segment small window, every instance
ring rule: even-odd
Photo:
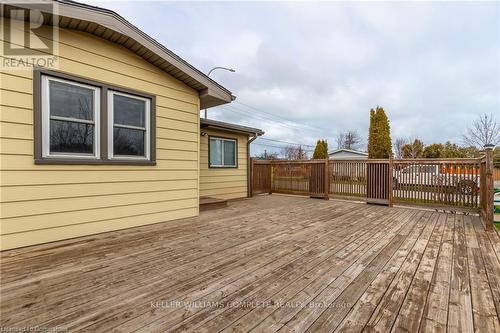
[[[42,129],[43,133],[42,142],[42,151],[43,157],[52,157],[99,158],[100,139],[99,135],[100,99],[100,88],[48,76],[43,76],[42,83]]]
[[[233,139],[218,138],[214,137],[209,138],[210,145],[209,149],[210,153],[209,164],[210,167],[237,167],[237,140]]]
[[[109,148],[109,158],[112,159],[149,159],[150,131],[150,99],[114,91],[109,91],[108,94],[108,122],[109,128],[108,132]]]

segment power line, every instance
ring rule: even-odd
[[[240,100],[235,100],[236,103],[240,104],[258,112],[259,112],[270,115],[274,117],[279,118],[283,120],[296,123],[295,121],[292,121],[281,116],[275,115],[275,114],[264,111],[263,110],[250,105],[239,101]],[[317,126],[314,126],[306,124],[302,124],[300,125],[315,129],[320,129],[323,131],[330,132],[331,130],[332,129],[328,129]]]
[[[270,147],[282,149],[286,148],[286,146],[280,146],[268,144],[253,142],[252,141],[252,145],[256,145],[266,147]],[[311,149],[304,149],[305,152],[312,152],[315,150]]]
[[[262,140],[276,142],[283,143],[291,145],[295,145],[309,147],[314,147],[316,146],[306,144],[291,142],[284,141],[260,137],[257,139]]]
[[[271,121],[275,123],[279,126],[281,126],[296,130],[298,129],[307,130],[304,125],[298,124],[291,121],[287,120],[287,123],[284,123],[275,119],[261,115],[257,115],[253,113],[249,113],[246,111],[236,108],[235,107],[230,105],[225,105],[227,106],[220,106],[220,108],[230,111],[238,113],[246,116],[247,117],[253,117],[257,119],[269,121]]]

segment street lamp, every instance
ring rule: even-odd
[[[211,73],[215,70],[219,69],[222,70],[224,70],[235,73],[235,70],[231,68],[221,67],[222,66],[218,66],[213,68],[208,72],[207,76],[209,77]],[[207,110],[205,107],[204,114],[204,118],[207,119]]]

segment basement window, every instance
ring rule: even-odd
[[[209,137],[209,167],[218,168],[237,168],[237,139],[232,139],[216,137]]]

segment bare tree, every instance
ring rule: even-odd
[[[361,136],[355,131],[353,130],[348,130],[350,131],[343,132],[338,134],[336,138],[337,142],[337,148],[340,149],[349,149],[354,150],[358,149],[361,144],[362,140]]]
[[[466,145],[481,148],[488,144],[499,145],[500,143],[500,123],[491,115],[483,114],[471,124],[467,131],[463,136],[463,140]]]
[[[264,152],[257,156],[256,157],[257,159],[264,160],[278,160],[279,158],[278,153],[274,152],[272,152],[270,153],[266,151],[268,150],[264,150]]]
[[[301,145],[297,146],[294,146],[290,145],[283,148],[282,156],[283,155],[285,159],[290,160],[301,160],[308,159],[308,157],[307,153]]]
[[[410,142],[408,139],[401,137],[399,137],[395,139],[394,144],[393,143],[395,153],[395,157],[399,159],[403,158],[403,147]]]

